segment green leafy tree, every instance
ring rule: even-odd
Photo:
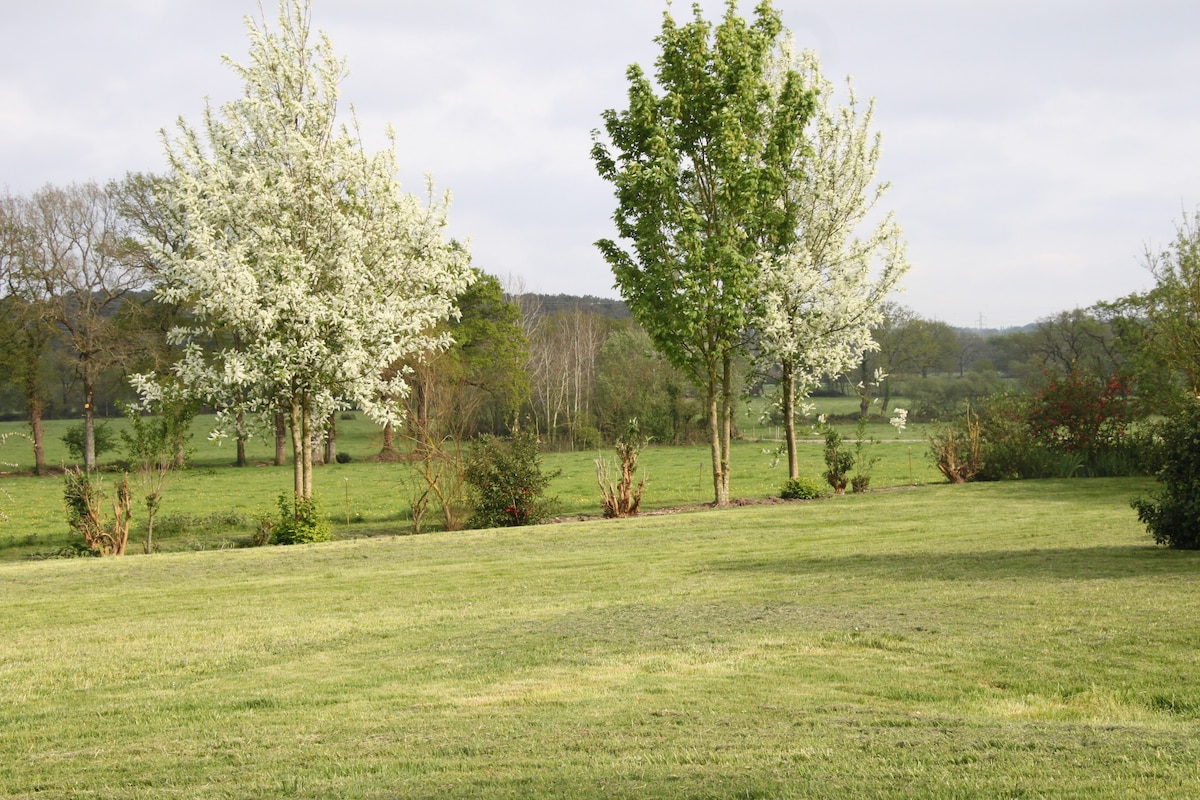
[[[0,200],[0,291],[3,295],[0,299],[0,372],[19,388],[23,397],[30,427],[30,441],[33,447],[35,474],[41,475],[45,471],[44,438],[42,420],[44,409],[41,375],[52,334],[47,306],[33,289],[30,279],[33,274],[29,262],[33,254],[27,217],[28,201],[6,194]]]
[[[739,16],[732,1],[716,27],[704,20],[697,4],[692,22],[678,26],[669,13],[664,14],[655,76],[661,94],[637,64],[627,69],[629,106],[625,111],[607,110],[603,115],[607,142],[595,131],[593,155],[600,176],[614,185],[618,205],[614,217],[621,243],[607,238],[597,243],[614,272],[618,286],[631,311],[667,358],[686,372],[704,396],[708,415],[715,503],[729,503],[730,447],[736,393],[735,364],[744,347],[761,256],[781,252],[794,234],[795,204],[788,192],[798,172],[804,125],[813,111],[814,100],[797,73],[788,70],[778,91],[771,84],[772,55],[782,31],[781,19],[769,1],[759,4],[752,24]]]
[[[1180,549],[1200,549],[1200,402],[1191,399],[1172,415],[1162,427],[1164,465],[1158,475],[1161,491],[1151,497],[1134,500],[1132,504],[1140,520],[1145,524],[1157,543]]]
[[[181,122],[178,135],[166,142],[171,167],[166,199],[185,221],[187,247],[160,251],[159,296],[165,303],[186,302],[195,322],[171,332],[184,351],[172,371],[205,403],[220,408],[223,427],[234,427],[246,414],[270,421],[278,411],[286,413],[293,449],[295,514],[303,512],[312,493],[313,442],[325,420],[338,409],[356,405],[377,421],[402,421],[395,401],[408,393],[407,373],[387,367],[426,350],[445,347],[450,339],[438,325],[454,312],[454,301],[472,280],[466,250],[445,236],[447,204],[400,192],[393,147],[369,156],[356,135],[336,122],[339,84],[346,71],[327,37],[310,32],[308,2],[281,0],[277,32],[249,18],[250,60],[245,66],[226,60],[245,84],[243,97],[205,113],[201,132]],[[225,346],[210,347],[219,331],[230,335]]]
[[[659,444],[680,444],[690,439],[699,410],[686,376],[658,352],[644,329],[631,320],[611,332],[601,348],[597,359],[596,394],[596,415],[601,433],[607,441],[614,441],[625,432],[630,419],[637,418],[640,432]]]
[[[1150,345],[1165,364],[1176,372],[1187,391],[1194,397],[1200,397],[1200,210],[1183,216],[1182,222],[1177,226],[1175,240],[1170,248],[1158,254],[1147,251],[1146,264],[1155,277],[1156,285],[1150,292],[1138,299],[1149,328]]]

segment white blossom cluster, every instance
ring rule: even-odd
[[[869,329],[882,318],[881,304],[908,268],[900,228],[888,212],[863,239],[856,234],[889,186],[874,181],[881,147],[879,135],[871,132],[873,101],[861,113],[851,86],[846,106],[835,106],[833,85],[821,75],[818,59],[810,50],[793,57],[789,46],[782,47],[775,73],[782,77],[789,66],[804,75],[806,87],[817,90],[818,100],[808,139],[810,147],[804,158],[803,176],[792,188],[801,209],[795,243],[781,256],[763,256],[757,276],[761,309],[757,319],[761,358],[769,364],[782,364],[793,377],[795,394],[804,398],[824,377],[844,374],[859,363],[864,351],[877,348]]]
[[[176,136],[163,135],[171,167],[170,200],[183,216],[187,247],[162,253],[161,300],[188,304],[192,323],[171,332],[171,341],[184,347],[175,372],[200,398],[231,415],[297,409],[311,421],[341,407],[356,406],[378,421],[399,421],[396,401],[408,392],[401,360],[448,344],[437,325],[456,313],[454,302],[471,281],[468,250],[445,237],[448,194],[438,202],[430,185],[425,200],[400,190],[393,147],[368,156],[358,136],[337,120],[338,85],[346,70],[323,34],[311,45],[305,4],[281,4],[279,31],[268,31],[247,19],[251,60],[244,66],[225,59],[244,81],[244,96],[217,109],[207,108],[200,133],[181,120]],[[153,394],[152,382],[143,377],[138,387]]]

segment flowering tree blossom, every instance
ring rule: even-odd
[[[310,35],[308,2],[280,0],[278,32],[247,18],[251,52],[248,65],[223,59],[244,80],[244,96],[217,109],[207,108],[200,133],[180,120],[177,136],[163,134],[171,168],[170,200],[183,214],[188,246],[162,253],[161,299],[190,304],[194,324],[173,330],[171,339],[184,347],[174,372],[205,402],[220,408],[226,425],[239,414],[285,412],[290,422],[297,502],[312,497],[311,440],[319,421],[338,408],[357,405],[376,421],[399,421],[396,401],[408,391],[405,371],[386,368],[416,353],[447,345],[447,335],[430,332],[455,312],[454,300],[471,281],[468,253],[444,235],[448,203],[400,192],[393,146],[369,156],[357,135],[336,122],[338,85],[347,72],[324,34]]]
[[[889,186],[874,182],[880,151],[880,135],[871,131],[873,100],[861,111],[850,83],[847,105],[835,107],[833,85],[821,75],[818,59],[810,50],[794,56],[787,42],[777,51],[775,91],[782,91],[786,77],[794,71],[803,75],[806,87],[817,91],[817,108],[807,129],[809,149],[799,155],[804,167],[791,185],[791,199],[798,207],[795,239],[782,254],[762,257],[757,277],[759,354],[764,364],[780,367],[780,382],[790,478],[798,478],[795,425],[796,398],[809,395],[823,375],[841,375],[857,364],[864,351],[875,347],[869,329],[880,319],[883,300],[907,269],[900,229],[888,212],[864,239],[854,235]]]

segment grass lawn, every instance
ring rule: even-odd
[[[0,795],[21,798],[468,797],[873,798],[1192,798],[1200,795],[1200,554],[1155,549],[1127,503],[1150,483],[1138,480],[1075,480],[910,488],[810,502],[493,531],[361,539],[314,546],[0,564]]]

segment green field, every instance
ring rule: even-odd
[[[247,543],[256,529],[255,516],[277,515],[276,498],[292,488],[291,467],[272,467],[273,443],[254,438],[247,449],[251,467],[233,469],[234,447],[228,442],[219,445],[207,439],[212,417],[195,421],[190,468],[170,477],[156,524],[156,544],[163,551],[239,547]],[[338,450],[352,456],[351,463],[326,465],[315,472],[314,487],[339,539],[411,531],[411,502],[418,485],[414,471],[405,463],[383,464],[372,461],[382,444],[378,426],[361,417],[339,422]],[[13,437],[0,448],[0,508],[10,519],[0,525],[0,561],[56,552],[70,541],[63,511],[61,477],[36,478],[18,474],[32,469],[31,448],[25,440]],[[649,509],[696,505],[712,502],[711,462],[708,447],[651,447],[645,450],[640,463],[647,482],[643,507]],[[876,423],[869,432],[879,441],[869,452],[880,459],[873,471],[873,486],[881,488],[936,482],[943,480],[926,456],[927,446],[916,430],[899,435],[887,423]],[[602,507],[594,470],[596,457],[613,457],[608,449],[604,451],[546,453],[543,465],[548,472],[562,471],[548,490],[559,502],[559,516],[599,516]],[[735,444],[732,460],[734,497],[757,500],[777,495],[786,478],[786,461],[776,457],[777,440],[747,440]],[[73,422],[58,420],[46,423],[47,464],[55,466],[71,463],[60,437]],[[803,474],[818,482],[824,467],[820,441],[811,438],[802,448]],[[139,552],[145,517],[136,507],[130,552]],[[25,430],[20,423],[0,423],[0,434]],[[107,472],[103,478],[110,489],[120,476]],[[125,428],[123,419],[108,422],[116,433]],[[773,432],[765,428],[746,431],[766,438]],[[122,454],[118,450],[100,459],[110,464]],[[843,431],[853,436],[853,425]]]
[[[809,502],[492,531],[362,539],[313,546],[0,564],[0,795],[19,798],[452,797],[1192,798],[1200,794],[1200,594],[1200,554],[1154,548],[1127,504],[1149,482],[1122,479],[927,486]]]

